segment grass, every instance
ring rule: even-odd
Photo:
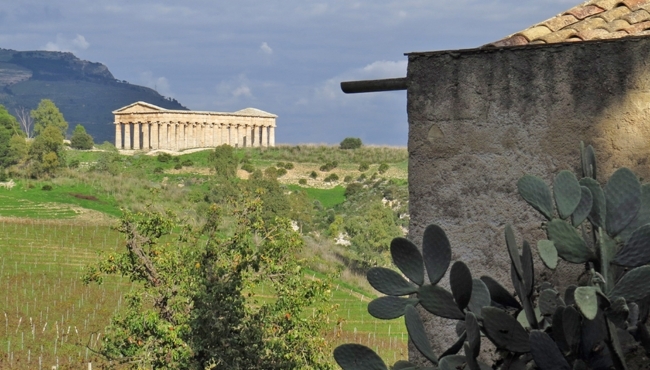
[[[333,188],[327,189],[312,188],[308,187],[303,187],[296,185],[286,185],[292,191],[304,191],[310,199],[319,201],[323,207],[327,208],[331,208],[345,201],[345,188],[341,186],[337,186]]]
[[[85,363],[90,362],[96,364],[102,360],[84,346],[96,348],[110,316],[121,304],[121,296],[129,285],[118,278],[109,277],[102,286],[93,285],[85,286],[80,279],[83,267],[97,259],[97,252],[114,250],[119,244],[119,235],[106,226],[74,223],[69,221],[35,220],[12,220],[0,219],[0,286],[5,296],[1,298],[0,326],[0,369],[48,369],[57,365],[61,368],[86,368]]]
[[[88,184],[72,181],[56,180],[59,182],[45,181],[18,180],[15,187],[10,190],[0,190],[0,216],[9,217],[22,217],[35,218],[58,219],[72,218],[77,216],[79,211],[69,207],[72,206],[97,211],[113,216],[120,216],[121,212],[113,198],[105,196],[98,195],[94,187]],[[43,190],[43,186],[52,186],[51,190]]]
[[[0,301],[0,325],[6,312],[5,327],[0,327],[0,369],[39,369],[39,360],[45,370],[58,364],[61,368],[85,368],[88,361],[98,368],[103,360],[85,347],[97,348],[112,315],[121,306],[121,297],[129,288],[128,280],[113,276],[106,277],[103,285],[84,286],[80,280],[84,267],[97,260],[99,251],[106,253],[123,247],[121,236],[108,226],[85,224],[75,220],[52,220],[0,219],[0,288],[6,293]],[[325,336],[333,347],[345,343],[361,343],[374,349],[389,363],[407,358],[407,334],[402,320],[378,320],[367,314],[367,305],[374,295],[335,279],[332,291],[332,303],[339,305],[339,309],[331,315]],[[263,297],[270,294],[262,290],[259,294]],[[309,271],[309,275],[315,276],[319,273]]]

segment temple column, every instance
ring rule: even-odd
[[[193,148],[195,147],[194,142],[194,129],[193,122],[192,124],[191,122],[187,124],[186,129],[187,133],[186,134],[187,138],[186,141],[186,146],[189,148]]]
[[[220,124],[215,125],[216,135],[215,143],[215,147],[218,146],[222,145],[224,142],[224,130],[225,132],[223,125],[219,123]]]
[[[131,123],[127,123],[125,124],[124,143],[124,149],[130,150],[131,148],[132,150],[131,141]]]
[[[178,127],[177,125],[178,134],[177,132],[178,142],[178,150],[186,149],[188,147],[187,138],[187,127],[185,122],[179,122]]]
[[[136,150],[140,150],[141,148],[141,125],[139,122],[135,122],[137,123],[134,123],[133,132],[133,149]]]
[[[264,147],[268,147],[268,142],[267,131],[268,127],[266,126],[262,126],[261,128],[262,132],[261,137],[261,146]]]
[[[237,130],[237,147],[239,148],[243,147],[243,144],[244,130],[242,126],[243,125],[238,124],[237,127],[236,132]]]
[[[122,149],[122,136],[121,123],[116,122],[115,125],[115,145],[117,149]]]
[[[269,136],[269,145],[270,147],[274,147],[275,145],[275,128],[276,127],[272,126],[268,129],[270,129]]]
[[[236,129],[235,125],[231,124],[229,126],[229,130],[228,145],[235,147],[236,145]]]
[[[152,124],[151,131],[151,147],[154,151],[155,150],[159,148],[159,122],[155,122]]]
[[[165,121],[160,123],[159,142],[159,149],[167,149],[168,143],[167,144],[168,132],[168,125]]]
[[[206,139],[206,135],[207,131],[205,127],[205,123],[199,123],[200,138],[199,147],[205,147]]]
[[[252,147],[259,147],[259,135],[260,133],[259,126],[255,125],[253,125],[251,138],[252,142]]]
[[[209,126],[206,126],[206,141],[205,146],[208,147],[213,147],[214,145],[214,124],[210,124]]]
[[[172,150],[177,150],[178,146],[177,134],[178,126],[178,122],[170,122],[170,138],[169,149]]]
[[[148,151],[149,151],[151,147],[150,142],[150,134],[149,136],[150,130],[150,122],[146,122],[142,124],[143,140],[143,150]]]

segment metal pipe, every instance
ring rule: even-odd
[[[398,78],[374,80],[349,81],[341,82],[341,88],[343,92],[348,94],[355,93],[378,92],[385,91],[406,90],[408,87],[408,82],[406,77]]]

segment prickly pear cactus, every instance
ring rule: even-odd
[[[616,171],[603,188],[595,179],[597,172],[595,150],[581,144],[582,179],[569,171],[562,171],[555,177],[551,188],[540,177],[525,175],[516,183],[521,197],[543,216],[547,239],[535,242],[539,255],[547,268],[555,270],[559,260],[584,266],[585,271],[579,285],[570,285],[562,295],[549,282],[536,282],[532,248],[525,240],[520,249],[512,225],[506,225],[504,242],[511,260],[511,277],[514,294],[489,276],[473,277],[468,267],[461,261],[451,262],[451,244],[442,228],[436,225],[427,226],[420,249],[408,239],[396,238],[391,243],[391,256],[399,272],[385,268],[373,268],[366,274],[370,284],[386,296],[375,299],[368,306],[369,313],[378,319],[393,319],[403,316],[411,342],[430,364],[423,367],[404,361],[395,362],[391,369],[463,369],[476,370],[499,369],[635,369],[627,365],[630,351],[637,351],[631,366],[637,366],[639,358],[650,352],[650,334],[646,326],[650,305],[650,185],[641,185],[638,179],[629,169],[623,168]],[[418,311],[418,306],[434,315],[457,321],[458,340],[443,354],[434,353]],[[381,369],[390,368],[370,348],[357,344],[346,344],[335,348],[334,358],[344,370]],[[496,346],[499,359],[490,366],[478,360],[483,336]],[[450,291],[437,284],[448,271]]]

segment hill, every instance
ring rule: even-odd
[[[72,128],[81,123],[94,138],[95,142],[114,141],[114,132],[112,111],[137,101],[144,101],[168,109],[188,109],[175,100],[164,97],[154,90],[146,87],[135,85],[116,79],[105,65],[100,63],[85,61],[68,52],[32,51],[18,51],[0,48],[0,104],[4,105],[12,114],[17,107],[24,107],[29,110],[35,109],[41,99],[50,99],[57,105]]]

